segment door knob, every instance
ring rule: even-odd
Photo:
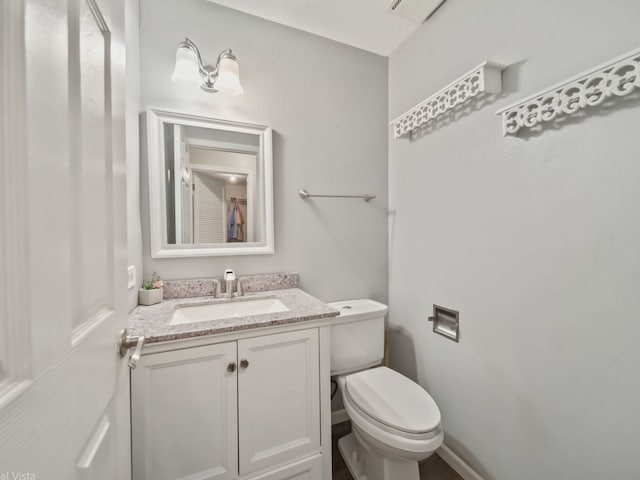
[[[230,362],[227,367],[227,371],[231,373],[235,372],[236,370],[236,363],[234,362]]]
[[[240,366],[243,370],[244,369],[248,368],[249,364],[249,361],[246,359],[242,359],[240,362]]]
[[[140,358],[143,345],[145,341],[144,335],[138,336],[128,334],[126,329],[121,330],[117,344],[118,350],[120,357],[124,357],[129,349],[135,347],[134,352],[129,356],[128,364],[131,369],[135,369]]]

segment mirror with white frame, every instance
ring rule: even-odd
[[[270,127],[216,119],[150,107],[147,111],[147,139],[150,204],[150,231],[152,258],[224,255],[264,254],[274,253],[273,227],[272,134]]]

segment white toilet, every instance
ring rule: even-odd
[[[419,480],[418,462],[428,457],[442,444],[443,438],[440,412],[435,402],[423,388],[408,378],[388,368],[380,366],[384,355],[384,318],[388,310],[386,305],[369,299],[329,303],[341,313],[330,326],[331,342],[331,375],[336,377],[346,411],[352,423],[352,433],[338,440],[338,448],[355,480]]]

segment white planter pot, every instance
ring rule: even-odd
[[[161,302],[163,298],[163,288],[153,289],[149,290],[143,289],[139,289],[139,305],[151,305],[156,304]]]

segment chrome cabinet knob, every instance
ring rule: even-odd
[[[248,368],[249,364],[249,361],[246,359],[242,359],[240,362],[240,366],[243,370],[244,369]]]
[[[234,362],[230,362],[227,367],[227,371],[231,373],[235,372],[236,370],[236,363]]]

